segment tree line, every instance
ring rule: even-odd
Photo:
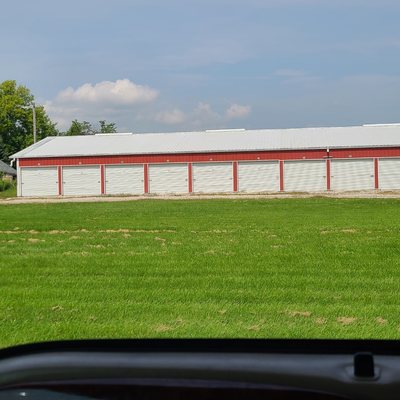
[[[28,88],[22,85],[18,85],[15,80],[7,80],[0,83],[0,160],[9,163],[9,156],[32,144],[33,144],[33,113],[32,106],[34,103],[34,96]],[[61,131],[57,128],[57,124],[50,119],[42,105],[35,105],[37,141],[49,136],[65,135],[69,136],[78,135],[89,135],[99,133],[115,133],[117,129],[116,124],[105,120],[101,120],[95,125],[87,121],[79,121],[76,119],[72,121],[70,126],[66,131]]]

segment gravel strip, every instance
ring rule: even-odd
[[[215,194],[211,195],[207,194],[202,195],[198,194],[188,195],[160,195],[118,196],[63,197],[31,198],[12,198],[0,199],[0,204],[16,204],[51,203],[105,202],[137,201],[138,200],[190,200],[213,199],[278,199],[301,198],[313,198],[317,197],[332,198],[400,198],[400,191],[382,192],[369,191],[367,192],[348,192],[328,193],[324,192],[320,193],[274,193],[252,194]]]

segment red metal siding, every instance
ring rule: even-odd
[[[149,186],[148,169],[148,164],[144,164],[144,193],[147,194],[149,193]]]
[[[63,177],[62,176],[62,167],[60,166],[57,167],[58,179],[58,194],[60,195],[64,194],[62,192],[62,186],[63,188],[62,181]]]
[[[329,155],[333,158],[369,158],[390,157],[400,157],[400,147],[394,148],[387,148],[381,147],[383,148],[377,148],[355,149],[331,149]]]
[[[105,166],[103,165],[101,165],[100,168],[101,185],[101,194],[105,194]]]
[[[178,162],[193,162],[226,161],[275,160],[314,159],[326,158],[327,154],[326,150],[290,150],[286,151],[243,152],[215,153],[172,154],[144,155],[106,156],[99,157],[95,156],[77,157],[65,157],[21,159],[19,161],[21,167],[28,166],[73,165],[101,165],[108,164],[155,163]],[[331,149],[328,155],[332,158],[365,158],[396,157],[400,156],[400,147],[396,148],[380,148],[358,149]]]
[[[331,163],[329,159],[326,162],[326,168],[327,186],[327,190],[331,190],[331,167],[330,163]]]
[[[379,189],[379,162],[378,158],[375,158],[374,161],[374,169],[375,185],[375,189]]]
[[[327,152],[323,150],[311,151],[299,151],[295,151],[265,152],[244,152],[222,153],[186,154],[149,155],[106,156],[102,157],[89,156],[83,157],[67,157],[20,159],[20,166],[38,166],[61,165],[85,165],[90,164],[99,165],[103,164],[148,163],[185,162],[230,161],[264,160],[293,159],[319,159],[325,157]]]
[[[238,191],[238,165],[237,161],[234,161],[233,164],[233,191],[236,192]]]
[[[193,185],[192,168],[192,163],[188,163],[188,192],[191,193],[193,192]]]

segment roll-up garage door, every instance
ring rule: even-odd
[[[211,193],[233,192],[233,170],[232,163],[200,163],[198,164],[193,164],[192,168],[193,182],[193,192]]]
[[[144,194],[144,169],[143,165],[107,165],[105,168],[105,194]]]
[[[270,162],[238,162],[238,191],[249,192],[275,191],[279,191],[280,186],[279,181],[280,181],[279,172],[279,161],[272,161]]]
[[[358,159],[354,160],[331,160],[331,189],[339,191],[366,190],[374,189],[375,182],[374,179],[374,166],[373,159]]]
[[[62,172],[63,176],[63,195],[101,195],[101,185],[100,166],[83,166],[81,167],[64,167]]]
[[[57,167],[33,167],[31,168],[21,168],[21,196],[51,196],[58,195],[58,176]]]
[[[379,165],[378,169],[379,173],[379,188],[383,190],[393,190],[400,189],[400,158],[395,158],[391,159],[379,159]]]
[[[188,193],[188,168],[187,164],[153,164],[149,166],[149,192],[161,194],[166,193]]]
[[[284,190],[288,192],[318,192],[327,190],[326,165],[326,160],[304,160],[300,161],[284,161]]]

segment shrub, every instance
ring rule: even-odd
[[[5,179],[1,179],[0,177],[0,192],[5,191],[14,187],[15,183],[11,181]]]

